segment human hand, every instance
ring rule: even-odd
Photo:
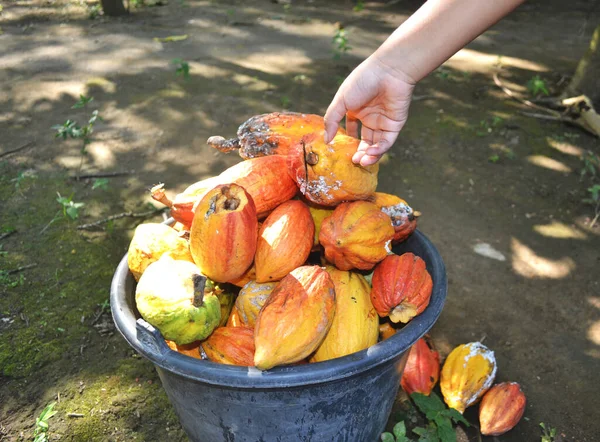
[[[407,120],[409,107],[415,83],[409,76],[387,66],[375,57],[371,56],[358,66],[345,80],[340,87],[325,114],[325,142],[331,141],[335,135],[340,122],[346,115],[346,131],[350,135],[358,139],[358,121],[362,124],[359,146],[351,161],[364,166],[375,164],[392,145]]]

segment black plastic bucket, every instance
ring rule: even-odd
[[[224,365],[191,358],[170,350],[159,332],[141,318],[135,307],[134,297],[135,282],[128,269],[126,256],[121,262],[115,272],[111,288],[111,309],[116,327],[132,347],[155,365],[165,390],[190,440],[196,442],[373,442],[378,441],[389,417],[398,388],[408,349],[431,328],[441,313],[447,292],[447,282],[444,264],[438,252],[425,235],[416,230],[408,240],[393,248],[397,254],[410,251],[424,259],[433,280],[433,292],[428,308],[390,338],[362,351],[341,358],[318,363],[274,368],[264,372],[251,368]]]

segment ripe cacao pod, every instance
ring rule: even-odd
[[[320,206],[313,203],[308,204],[309,209],[314,225],[314,237],[313,246],[312,250],[318,250],[320,244],[319,241],[319,234],[323,220],[332,214],[334,209],[330,207]]]
[[[481,434],[488,436],[498,436],[503,434],[515,427],[522,417],[524,413],[526,404],[526,399],[525,395],[521,390],[519,384],[515,382],[504,382],[493,386],[484,394],[479,406],[479,418]]]
[[[338,270],[329,265],[326,269],[334,283],[335,293],[335,312],[332,324],[324,339],[310,359],[310,362],[318,362],[345,356],[367,348],[377,343],[379,328],[378,316],[372,304],[369,296],[370,288],[364,277],[358,273]]]
[[[290,200],[279,205],[265,220],[259,232],[255,258],[256,276],[256,282],[265,282],[278,281],[294,269],[302,265],[307,259],[312,248],[314,232],[314,224],[308,208],[304,203],[298,200]]]
[[[242,287],[249,282],[256,280],[256,268],[254,262],[249,269],[242,275],[238,278],[229,281],[229,283],[241,288]],[[258,226],[260,232],[260,222]]]
[[[238,127],[237,138],[228,139],[218,136],[210,137],[207,142],[212,147],[224,152],[237,151],[242,158],[247,159],[270,155],[287,155],[291,145],[298,143],[305,134],[322,131],[324,127],[324,118],[318,115],[289,112],[276,112],[254,116]],[[339,128],[337,133],[345,133],[344,128]]]
[[[255,328],[255,342],[256,350],[254,360],[255,366],[263,371],[278,365],[295,363],[305,358],[319,346],[331,326],[335,310],[335,290],[330,275],[319,266],[301,266],[291,272],[278,283],[260,311]]]
[[[170,349],[179,353],[198,359],[202,359],[200,352],[200,341],[195,341],[189,344],[181,345],[176,344],[175,341],[165,340]]]
[[[242,321],[239,315],[239,313],[235,305],[234,303],[234,305],[227,321],[226,326],[229,327],[242,327],[246,325],[242,322]]]
[[[445,361],[441,372],[440,385],[441,391],[447,406],[453,408],[462,413],[468,407],[476,403],[492,385],[496,375],[497,367],[494,353],[478,341],[460,345],[453,349]]]
[[[319,237],[319,241],[324,248],[325,258],[341,270],[350,270],[354,268],[365,270],[372,269],[377,263],[385,258],[391,251],[390,247],[394,232],[389,216],[380,211],[375,204],[365,201],[344,202],[336,207],[332,214],[323,220]]]
[[[419,257],[409,252],[399,256],[394,254],[388,256],[377,265],[373,273],[371,299],[376,310],[381,317],[389,316],[393,323],[407,323],[414,317],[424,311],[428,304],[431,296],[433,284],[432,279],[426,268],[425,262]]]
[[[384,322],[379,325],[379,339],[382,341],[389,338],[395,334],[397,330],[389,323],[388,322]]]
[[[429,396],[439,378],[440,370],[440,362],[439,353],[432,348],[428,343],[425,338],[421,338],[411,347],[401,380],[401,385],[404,390],[409,396],[415,392]]]
[[[140,279],[141,275],[150,264],[156,261],[165,253],[169,253],[173,259],[182,260],[193,262],[189,247],[188,241],[182,237],[178,232],[165,224],[155,223],[139,224],[135,229],[133,237],[129,245],[127,256],[128,262],[128,266],[136,281]]]
[[[236,294],[231,290],[231,286],[226,284],[224,285],[215,284],[212,280],[207,280],[206,287],[207,285],[207,289],[212,289],[212,292],[219,298],[221,309],[221,318],[219,326],[225,326],[229,318],[232,309],[235,303],[236,299]]]
[[[194,261],[206,276],[218,282],[226,282],[239,278],[248,270],[252,263],[256,249],[258,222],[256,215],[256,210],[252,199],[242,186],[234,184],[218,185],[206,194],[199,203],[196,209],[194,219],[190,233],[190,250]]]
[[[252,198],[255,205],[258,218],[263,219],[274,209],[282,203],[294,197],[298,192],[297,186],[286,171],[286,161],[284,157],[276,155],[261,157],[240,162],[222,172],[219,176],[223,181],[236,184],[243,187]]]
[[[209,360],[222,364],[242,366],[253,366],[254,352],[254,332],[252,328],[246,327],[218,327],[201,345]]]
[[[395,233],[392,243],[398,243],[403,241],[414,232],[417,226],[417,219],[420,214],[420,212],[414,210],[408,205],[406,201],[394,195],[375,191],[372,202],[378,206],[382,212],[386,213],[391,218]]]
[[[165,254],[157,261],[149,265],[137,284],[135,298],[138,311],[145,320],[159,330],[165,339],[173,341],[179,345],[188,344],[192,342],[206,338],[219,324],[221,317],[221,308],[219,298],[215,296],[210,288],[205,291],[207,278],[201,274],[197,266],[189,261],[175,260]]]
[[[290,152],[287,157],[290,174],[297,184],[304,196],[314,203],[326,206],[335,206],[344,201],[364,200],[372,197],[377,185],[378,164],[364,167],[353,163],[351,158],[358,148],[359,140],[344,134],[337,134],[329,144],[324,143],[324,132],[320,131],[304,136],[300,142],[290,148]]]
[[[277,284],[276,282],[259,283],[255,281],[250,281],[241,289],[237,299],[236,300],[236,307],[241,321],[245,326],[254,327],[256,323],[256,320],[261,309]]]

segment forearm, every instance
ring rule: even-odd
[[[428,0],[388,38],[372,56],[378,62],[408,77],[408,81],[415,83],[427,75],[472,40],[507,14],[525,0]]]

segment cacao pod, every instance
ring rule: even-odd
[[[311,216],[313,220],[314,226],[314,233],[313,250],[318,249],[320,244],[319,241],[319,234],[323,220],[332,214],[334,209],[330,207],[319,206],[312,203],[308,205]]]
[[[497,367],[494,353],[478,341],[466,344],[460,345],[453,349],[445,361],[441,371],[440,386],[442,394],[447,405],[463,414],[465,409],[478,401],[492,385],[496,375]]]
[[[167,225],[158,223],[148,223],[138,225],[135,230],[133,237],[129,245],[127,256],[128,262],[128,266],[136,281],[139,280],[142,274],[150,264],[158,260],[164,254],[168,252],[173,259],[182,260],[193,262],[192,256],[190,252],[188,240],[182,238],[179,233]]]
[[[243,187],[235,184],[218,185],[206,194],[199,203],[196,209],[194,219],[190,233],[190,250],[194,261],[206,276],[218,282],[226,282],[239,278],[248,270],[252,263],[256,249],[258,222],[253,201]]]
[[[221,309],[221,318],[219,326],[225,326],[228,320],[236,300],[236,294],[231,290],[231,286],[225,285],[225,286],[214,284],[215,283],[207,279],[207,288],[211,289],[210,285],[212,285],[212,290],[215,295],[219,298]]]
[[[274,209],[282,203],[294,197],[298,192],[297,186],[286,171],[286,161],[284,157],[277,155],[261,157],[240,162],[222,172],[219,176],[223,181],[236,184],[243,187],[252,198],[255,205],[258,218],[263,219]]]
[[[310,359],[310,362],[319,362],[345,356],[367,348],[377,343],[379,327],[378,315],[373,307],[369,296],[370,288],[363,276],[358,273],[338,270],[333,267],[329,266],[325,269],[329,274],[333,282],[335,290],[335,312],[332,324],[324,339]]]
[[[407,323],[414,317],[423,312],[429,303],[433,285],[432,279],[426,268],[425,262],[419,257],[409,252],[399,256],[394,254],[388,256],[377,265],[373,273],[372,282],[371,299],[376,310],[381,317],[389,316],[390,320],[396,323],[400,322]]]
[[[440,362],[439,353],[432,348],[424,338],[421,338],[411,347],[401,380],[401,385],[404,390],[409,396],[415,392],[429,396],[439,378],[440,370]]]
[[[250,327],[254,327],[260,310],[270,295],[278,282],[259,283],[255,281],[250,281],[241,289],[235,304],[240,319],[243,324]]]
[[[382,341],[389,338],[395,334],[397,330],[390,324],[388,322],[384,322],[379,325],[379,339]]]
[[[294,269],[300,266],[307,260],[312,247],[314,232],[314,224],[308,208],[305,204],[298,200],[290,200],[279,205],[265,220],[259,232],[255,258],[256,276],[256,282],[265,282],[278,281]]]
[[[481,434],[488,436],[498,436],[503,434],[515,427],[522,417],[524,413],[526,404],[526,399],[525,395],[521,390],[519,384],[515,382],[505,382],[492,386],[483,396],[479,408],[479,418]]]
[[[380,192],[375,192],[372,201],[379,207],[381,211],[390,216],[395,233],[392,243],[398,243],[404,240],[413,233],[417,226],[417,219],[420,214],[420,212],[414,210],[402,199],[394,195]]]
[[[297,184],[304,196],[314,203],[326,206],[335,206],[344,201],[364,200],[372,197],[377,185],[378,164],[364,167],[353,163],[352,158],[358,147],[360,141],[345,134],[337,134],[329,144],[324,143],[324,132],[320,131],[304,136],[302,141],[291,147],[287,157],[290,174]]]
[[[226,326],[229,327],[240,327],[245,326],[240,317],[237,309],[234,305],[227,321]]]
[[[138,311],[145,320],[159,330],[165,339],[173,341],[179,345],[188,344],[192,342],[206,338],[219,324],[221,317],[221,308],[219,299],[212,293],[212,289],[205,290],[207,278],[202,274],[196,265],[188,261],[175,260],[165,254],[157,261],[149,265],[137,284],[135,298]]]
[[[200,341],[195,341],[189,344],[181,345],[176,344],[174,341],[165,340],[170,349],[179,353],[198,359],[202,359],[199,349],[200,349]]]
[[[228,282],[240,288],[242,287],[249,282],[252,281],[256,280],[256,268],[254,262],[251,266],[243,275],[236,279],[231,280]],[[259,232],[260,230],[260,222],[258,226]]]
[[[255,328],[255,342],[256,350],[254,360],[255,366],[263,371],[278,365],[295,363],[305,358],[319,346],[330,328],[335,311],[335,293],[333,283],[328,273],[318,266],[302,266],[292,271],[279,282],[260,311]]]
[[[246,327],[218,327],[201,345],[209,360],[222,364],[242,366],[253,366],[254,352],[254,332],[252,328]]]
[[[304,135],[313,132],[322,131],[324,127],[324,117],[312,114],[305,114],[290,112],[276,112],[254,116],[238,127],[237,138],[228,139],[218,136],[210,137],[207,142],[212,147],[224,152],[237,151],[242,158],[247,159],[270,155],[287,155],[291,145],[298,143]],[[345,133],[344,129],[339,128],[337,133]]]
[[[342,203],[336,207],[332,214],[323,220],[319,237],[319,241],[324,248],[325,258],[341,270],[350,270],[354,268],[365,270],[372,269],[377,263],[385,258],[391,251],[390,247],[394,232],[389,216],[381,212],[375,204],[364,201]]]

